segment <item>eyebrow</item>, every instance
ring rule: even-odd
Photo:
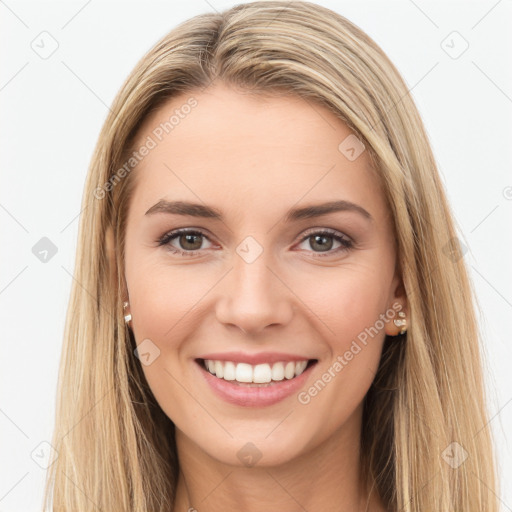
[[[297,208],[293,208],[286,213],[285,221],[289,222],[318,217],[332,213],[345,211],[354,212],[359,214],[369,221],[373,221],[371,214],[361,206],[346,200],[339,200]],[[145,215],[150,215],[158,213],[162,213],[213,219],[223,221],[223,214],[217,209],[203,204],[180,201],[173,201],[161,200],[146,211]]]
[[[339,200],[297,208],[293,208],[286,213],[285,222],[290,222],[318,217],[331,213],[340,212],[353,212],[357,213],[369,221],[373,221],[373,217],[363,207],[349,201]],[[162,199],[147,211],[145,215],[152,215],[156,213],[163,213],[196,217],[208,218],[223,221],[222,213],[218,209],[198,203],[191,203],[184,201],[169,201]]]

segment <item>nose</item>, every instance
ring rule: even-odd
[[[283,326],[290,322],[293,315],[293,294],[279,276],[277,271],[270,267],[264,251],[256,261],[248,263],[235,254],[233,267],[219,290],[221,294],[217,302],[216,311],[217,320],[227,326],[233,326],[237,327],[247,334],[258,334],[270,326]]]

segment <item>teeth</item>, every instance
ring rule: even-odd
[[[219,361],[208,361],[214,365],[210,364],[210,372],[215,374],[221,378],[222,378],[224,373],[223,370],[223,366],[221,362]]]
[[[303,373],[308,363],[307,360],[296,362],[277,362],[272,365],[265,363],[264,364],[252,365],[245,363],[236,363],[228,361],[221,361],[205,360],[204,362],[207,370],[212,374],[229,381],[236,381],[242,383],[254,383],[259,384],[268,383],[272,381],[280,381],[284,379],[291,379]]]

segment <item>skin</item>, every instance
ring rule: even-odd
[[[128,212],[125,262],[126,294],[132,319],[130,325],[138,344],[148,338],[161,352],[143,371],[159,404],[175,425],[180,474],[174,510],[208,512],[240,509],[247,511],[385,511],[376,493],[369,498],[358,477],[362,403],[377,370],[385,335],[396,335],[399,329],[389,319],[363,349],[307,404],[299,403],[296,393],[271,406],[260,408],[237,406],[221,400],[206,384],[194,359],[204,353],[237,350],[248,353],[282,351],[319,359],[303,389],[307,390],[346,351],[361,332],[397,303],[407,310],[400,277],[396,272],[396,250],[391,217],[367,151],[351,162],[337,147],[352,131],[327,108],[296,97],[257,98],[219,82],[203,92],[187,93],[169,100],[146,119],[138,134],[138,145],[193,95],[199,104],[132,171],[137,182]],[[285,222],[285,214],[290,208],[342,199],[358,204],[372,215],[372,221],[353,211],[335,212],[316,218]],[[165,213],[145,214],[160,199],[189,201],[213,206],[223,213],[224,221]],[[331,237],[324,241],[325,253],[310,235],[329,228],[352,239],[354,247],[336,252],[341,244]],[[264,250],[250,265],[236,253],[237,246],[250,234]],[[157,244],[161,236],[179,227],[204,231],[205,237],[187,242],[178,236],[166,246]],[[255,466],[248,467],[236,455],[250,441],[262,456]],[[173,254],[168,247],[195,252],[193,256]]]

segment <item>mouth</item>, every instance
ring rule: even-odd
[[[195,361],[202,369],[220,381],[228,382],[232,385],[243,387],[271,387],[295,380],[305,373],[319,361],[316,359],[307,359],[299,361],[278,361],[271,363],[251,364],[240,362],[197,358]]]

